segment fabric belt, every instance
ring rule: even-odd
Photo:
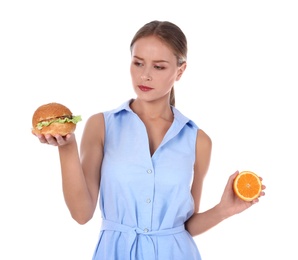
[[[132,259],[133,247],[135,245],[137,238],[138,235],[153,236],[158,236],[171,235],[185,231],[185,227],[183,223],[182,225],[172,228],[153,231],[143,230],[138,227],[132,227],[111,221],[104,219],[102,221],[101,229],[102,231],[106,230],[115,231],[126,233],[130,236],[128,236],[126,258],[124,259]],[[152,253],[152,257],[149,259],[157,259],[157,258],[153,241],[150,239],[153,243],[150,243],[152,247],[152,250],[150,250]]]

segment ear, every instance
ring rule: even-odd
[[[185,61],[178,69],[177,78],[176,76],[176,81],[179,81],[187,66],[187,64]]]

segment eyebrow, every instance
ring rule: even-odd
[[[166,60],[153,60],[153,62],[159,63],[163,62],[166,63],[170,63]],[[144,59],[135,55],[133,57],[140,60],[144,60]]]

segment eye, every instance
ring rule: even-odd
[[[156,65],[153,67],[158,70],[162,70],[166,67]]]
[[[140,67],[144,65],[140,62],[136,61],[134,63],[135,66]]]

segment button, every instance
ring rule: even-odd
[[[151,203],[151,199],[149,198],[147,198],[146,201],[148,204]]]
[[[149,232],[149,229],[145,228],[143,231],[146,233]]]
[[[149,168],[147,171],[148,174],[151,174],[152,172],[151,168],[150,170]]]

